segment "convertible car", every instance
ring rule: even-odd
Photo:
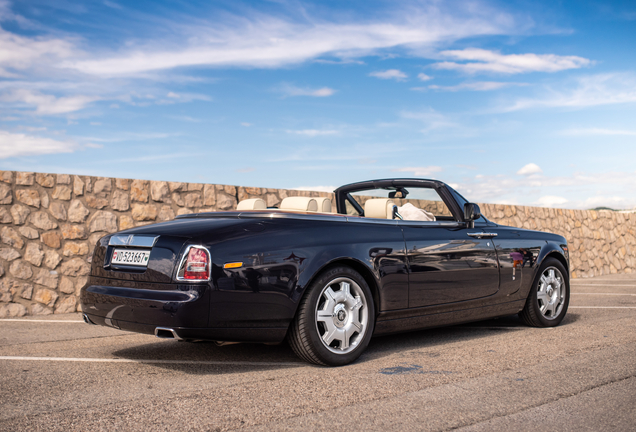
[[[350,363],[362,355],[372,336],[468,322],[515,314],[531,327],[557,326],[565,316],[569,301],[569,259],[566,239],[558,235],[498,225],[484,218],[477,204],[469,202],[447,184],[434,180],[412,179],[387,179],[348,184],[335,190],[335,210],[328,198],[286,197],[277,208],[267,208],[263,199],[242,200],[235,211],[182,215],[171,221],[134,228],[101,238],[95,248],[90,278],[80,293],[85,322],[185,341],[282,343],[285,339],[299,357],[311,363],[336,366]]]

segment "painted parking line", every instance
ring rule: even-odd
[[[589,286],[616,287],[636,287],[636,284],[619,284],[615,283],[595,284],[585,284],[571,283],[572,288],[573,287],[584,287]]]
[[[175,364],[198,365],[229,366],[308,366],[308,364],[299,362],[259,362],[237,361],[207,361],[185,360],[171,360],[149,359],[132,359],[110,358],[78,358],[56,357],[39,357],[17,356],[0,356],[0,360],[17,361],[41,361],[64,362],[110,363],[132,363],[155,364]]]
[[[569,306],[569,309],[636,309],[636,306]]]
[[[84,324],[84,321],[76,320],[48,320],[26,319],[0,319],[0,322],[24,322],[31,323],[29,322],[44,323],[80,323]]]
[[[577,295],[594,295],[613,296],[636,296],[636,294],[626,293],[585,293],[577,292],[573,292],[570,294]]]

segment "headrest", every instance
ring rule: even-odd
[[[333,212],[332,211],[332,206],[331,201],[329,198],[325,197],[318,197],[313,199],[316,199],[318,212],[329,213]]]
[[[387,198],[383,198],[381,199],[370,199],[365,202],[364,207],[364,213],[365,217],[370,218],[389,219],[393,219],[393,208],[395,205],[393,201]]]
[[[254,198],[252,199],[248,199],[240,201],[237,206],[237,210],[263,210],[267,208],[266,204],[264,200],[259,198]]]
[[[279,207],[282,210],[287,210],[306,211],[317,212],[318,208],[317,202],[315,198],[305,197],[288,197],[283,199]]]

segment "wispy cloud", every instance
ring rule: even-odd
[[[428,87],[416,87],[411,90],[424,90],[429,89],[439,91],[446,91],[455,92],[464,90],[473,91],[489,91],[516,86],[526,86],[526,83],[504,82],[483,81],[479,82],[467,82],[452,86],[429,85]]]
[[[99,98],[93,96],[79,95],[62,97],[58,97],[51,95],[25,89],[18,89],[0,95],[0,101],[13,104],[19,107],[35,107],[35,113],[45,115],[63,114],[73,112],[82,109]]]
[[[551,195],[547,195],[541,197],[533,203],[542,207],[557,207],[567,203],[568,199],[562,197]]]
[[[397,172],[405,172],[412,173],[416,177],[427,177],[433,175],[434,173],[438,173],[443,171],[442,167],[436,166],[426,166],[424,167],[407,167],[395,169],[392,171]]]
[[[561,135],[574,136],[589,136],[593,135],[598,136],[636,136],[636,130],[617,130],[613,129],[593,128],[581,128],[577,129],[570,129],[564,130],[560,132]]]
[[[622,209],[636,207],[636,171],[632,172],[609,171],[592,173],[576,172],[570,175],[554,176],[536,172],[521,178],[517,175],[502,174],[492,175],[479,175],[467,178],[455,188],[474,202],[506,203],[518,204],[520,196],[527,202],[531,202],[535,205],[542,206],[588,209],[599,206],[605,206]],[[572,198],[577,195],[587,197],[583,199]],[[568,191],[566,195],[561,191]],[[592,200],[589,195],[594,195]]]
[[[305,129],[303,130],[287,130],[286,132],[290,134],[302,135],[303,136],[312,137],[330,135],[335,135],[340,132],[336,130],[329,130],[309,129]]]
[[[323,192],[332,193],[336,188],[337,190],[337,186],[301,186],[293,188],[290,190],[297,190],[312,191]]]
[[[382,79],[393,79],[397,81],[403,81],[407,79],[408,75],[397,69],[387,69],[389,70],[371,72],[369,75],[370,76]]]
[[[15,34],[0,28],[0,77],[9,77],[14,78],[18,77],[26,70],[31,68],[39,69],[41,65],[49,65],[53,63],[79,55],[80,51],[75,47],[73,43],[63,39],[52,37],[28,37]]]
[[[328,87],[316,88],[299,87],[292,85],[288,84],[284,84],[279,88],[282,93],[286,96],[294,97],[295,96],[327,97],[332,95],[336,93],[336,90]]]
[[[44,137],[11,132],[0,130],[0,159],[22,156],[29,156],[59,153],[70,153],[80,148],[77,143],[70,141],[62,141]]]
[[[468,48],[463,50],[449,50],[440,52],[440,55],[468,62],[462,63],[446,61],[433,64],[432,66],[438,69],[444,69],[457,70],[468,73],[493,72],[508,74],[514,74],[532,72],[555,72],[570,69],[577,69],[591,64],[590,60],[582,57],[574,56],[561,56],[553,54],[537,54],[531,53],[506,55],[495,51],[473,48]]]
[[[432,79],[434,78],[424,73],[419,73],[417,76],[420,81],[427,81]]]
[[[561,85],[559,89],[549,87],[545,88],[545,95],[539,95],[535,98],[520,99],[504,109],[504,111],[512,111],[540,107],[553,107],[580,108],[603,105],[632,103],[636,102],[636,73],[610,73],[593,75],[575,78],[572,82]]]
[[[400,117],[407,119],[420,120],[424,125],[422,132],[428,133],[434,130],[446,128],[454,128],[459,126],[457,123],[451,120],[445,115],[438,112],[432,109],[417,112],[407,111],[400,112]]]
[[[401,47],[416,54],[442,41],[446,42],[472,36],[517,33],[522,26],[514,16],[493,8],[483,2],[474,8],[472,2],[469,13],[458,13],[457,8],[440,3],[421,4],[415,7],[398,9],[382,20],[368,21],[355,20],[336,22],[313,17],[305,22],[284,17],[254,13],[242,16],[223,15],[223,22],[208,21],[198,26],[189,26],[188,33],[177,41],[172,33],[172,41],[160,41],[124,46],[116,53],[68,59],[61,66],[88,74],[101,76],[132,75],[150,71],[164,70],[187,66],[230,67],[279,67],[327,57],[343,59],[352,59],[380,53],[384,50]]]
[[[253,167],[243,167],[245,168],[240,168],[236,169],[236,172],[241,173],[247,173],[254,172],[256,169]]]

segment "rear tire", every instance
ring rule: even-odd
[[[371,292],[364,278],[354,270],[344,265],[323,271],[310,286],[305,293],[299,305],[297,313],[292,323],[287,337],[289,345],[300,358],[308,362],[321,365],[338,366],[349,364],[357,359],[367,347],[373,333],[375,318],[375,309]]]
[[[547,258],[541,265],[525,304],[524,309],[518,314],[525,324],[535,327],[550,327],[557,326],[563,320],[568,308],[570,296],[569,276],[565,268],[561,262],[554,258]]]

